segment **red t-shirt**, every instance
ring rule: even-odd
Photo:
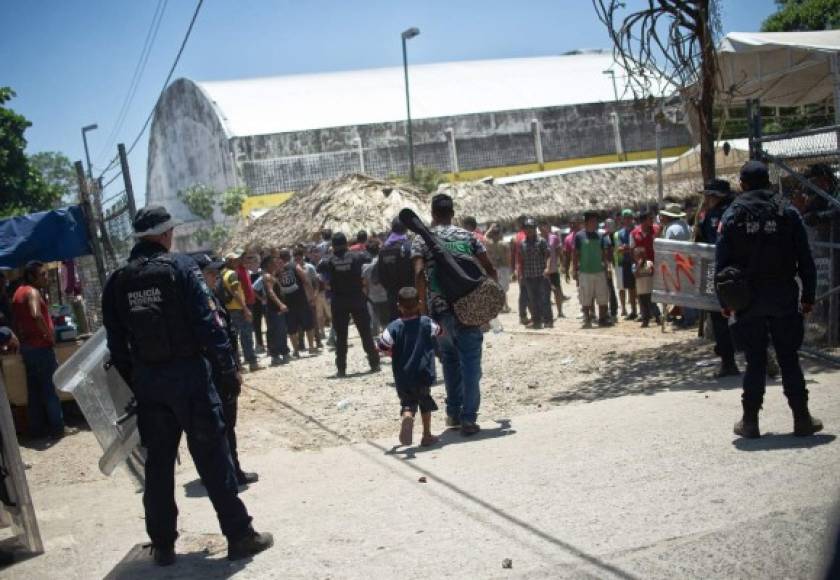
[[[655,257],[654,250],[654,240],[659,236],[661,228],[658,224],[653,224],[651,233],[649,234],[644,232],[641,225],[635,227],[631,232],[632,243],[633,247],[640,247],[644,248],[646,252],[646,256],[648,260],[654,261]]]
[[[520,267],[520,247],[523,241],[526,239],[527,235],[524,230],[520,230],[516,235],[514,239],[513,248],[514,259],[513,262],[513,267],[518,271]]]
[[[236,270],[237,275],[245,297],[246,305],[251,306],[255,304],[256,300],[256,294],[253,288],[249,272],[247,270],[244,266],[240,265]]]
[[[29,311],[29,292],[36,289],[28,285],[21,285],[15,292],[12,299],[12,313],[19,340],[22,345],[37,348],[49,348],[53,346],[54,328],[47,304],[42,295],[40,295],[40,306],[41,314],[45,321],[49,332],[46,338]]]

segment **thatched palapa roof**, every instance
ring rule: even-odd
[[[657,188],[655,183],[646,183],[645,177],[656,172],[655,165],[639,164],[612,168],[605,167],[566,171],[553,175],[528,179],[499,179],[495,183],[477,182],[461,182],[442,185],[439,190],[452,196],[455,202],[457,215],[474,215],[479,223],[499,222],[509,224],[513,222],[522,214],[538,218],[565,219],[588,210],[607,211],[626,207],[637,208],[657,202]],[[683,200],[697,195],[693,184],[677,184],[667,184],[664,193],[666,197],[677,200]]]
[[[401,183],[379,180],[359,174],[352,174],[315,184],[297,193],[285,203],[240,226],[226,245],[230,248],[264,248],[290,246],[295,243],[319,240],[322,229],[329,228],[335,232],[344,232],[351,240],[359,230],[383,232],[390,230],[391,222],[401,209],[409,207],[424,219],[429,220],[428,195],[413,186]]]

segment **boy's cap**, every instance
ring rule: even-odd
[[[634,213],[633,210],[629,209],[624,209],[621,214],[623,218],[624,217],[634,217]]]
[[[140,237],[160,235],[181,224],[181,221],[173,219],[167,210],[162,206],[147,206],[138,211],[133,222],[134,236]]]

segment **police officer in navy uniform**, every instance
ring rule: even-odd
[[[722,179],[713,179],[705,185],[701,192],[704,196],[704,211],[695,231],[696,241],[709,244],[717,244],[719,225],[722,217],[731,204],[734,198],[729,181]],[[727,319],[718,312],[711,312],[710,316],[715,342],[715,352],[721,359],[721,366],[716,376],[720,378],[739,375],[740,371],[735,360],[735,349],[729,329]]]
[[[327,277],[332,295],[331,308],[332,319],[336,337],[336,360],[337,374],[339,378],[346,376],[346,361],[349,320],[351,315],[361,339],[362,345],[367,355],[372,373],[380,371],[379,355],[374,345],[364,289],[364,281],[362,275],[362,266],[372,260],[366,254],[348,250],[346,236],[340,232],[333,235],[332,241],[333,253],[321,261],[318,267],[319,272]]]
[[[744,349],[747,365],[743,381],[743,417],[735,426],[735,433],[746,438],[761,437],[758,418],[765,392],[768,341],[772,340],[781,369],[784,393],[793,412],[795,436],[809,436],[824,428],[819,420],[811,416],[808,407],[808,393],[798,354],[804,335],[803,316],[811,312],[815,300],[816,284],[816,269],[800,214],[781,197],[771,191],[767,166],[758,161],[749,161],[742,167],[740,175],[742,192],[722,216],[716,251],[716,273],[731,266],[745,273],[750,286],[750,304],[736,314],[724,308],[723,316],[736,317],[731,329],[735,339]],[[801,294],[797,276],[801,283]]]
[[[173,228],[178,224],[163,207],[153,206],[139,210],[134,221],[135,237],[139,239],[131,251],[128,263],[110,276],[103,291],[103,319],[112,362],[134,393],[138,406],[138,425],[142,443],[146,449],[144,506],[147,532],[151,540],[154,560],[160,565],[174,564],[178,512],[174,496],[174,467],[182,432],[186,433],[189,450],[217,514],[222,531],[228,541],[228,558],[232,560],[248,557],[273,545],[272,535],[254,532],[249,514],[237,494],[237,481],[225,432],[221,400],[211,377],[211,369],[220,389],[237,389],[241,383],[228,337],[222,326],[207,286],[194,260],[188,256],[169,253],[173,238]]]
[[[258,474],[253,472],[245,472],[241,467],[237,450],[237,440],[235,430],[238,414],[238,399],[241,392],[241,386],[234,383],[221,380],[214,374],[212,378],[222,402],[222,409],[226,435],[234,466],[238,486],[247,486],[260,480]],[[218,312],[220,320],[234,352],[234,359],[239,369],[239,359],[237,349],[238,338],[236,329],[220,297],[221,291],[221,285],[220,271],[226,263],[221,260],[214,260],[210,255],[203,253],[191,255],[201,271],[210,290],[210,297],[214,303],[212,307]]]

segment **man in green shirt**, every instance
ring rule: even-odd
[[[575,235],[574,242],[573,273],[579,289],[579,299],[584,315],[584,328],[591,328],[594,314],[594,307],[593,303],[597,302],[598,308],[598,322],[600,326],[611,326],[611,321],[608,315],[609,293],[607,282],[607,276],[610,259],[609,251],[610,245],[597,230],[598,224],[598,215],[594,212],[585,212],[584,217],[584,228]]]

